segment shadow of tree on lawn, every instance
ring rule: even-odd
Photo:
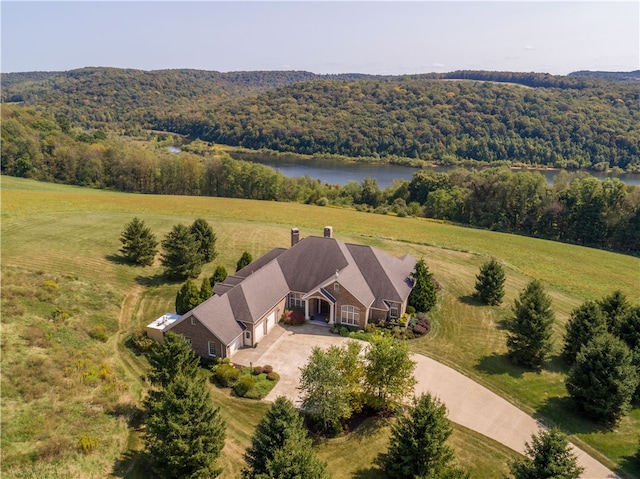
[[[534,417],[549,426],[558,426],[564,431],[569,434],[585,434],[602,432],[603,433],[611,431],[608,425],[591,420],[581,415],[572,398],[566,396],[564,397],[551,397],[547,399],[543,405],[536,410]]]
[[[492,355],[484,356],[474,367],[477,371],[493,375],[498,375],[507,374],[512,377],[517,378],[521,378],[525,372],[529,372],[530,370],[513,364],[506,353],[501,354],[495,353],[490,354]]]
[[[114,254],[108,254],[110,255],[105,255],[105,259],[110,262],[115,264],[122,265],[128,265],[133,267],[135,265],[122,255]]]
[[[483,302],[479,300],[476,296],[472,295],[465,295],[458,297],[458,299],[461,303],[477,307],[486,306]]]

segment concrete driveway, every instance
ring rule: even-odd
[[[540,423],[499,396],[455,370],[422,355],[412,355],[417,364],[415,372],[417,383],[415,390],[416,394],[428,392],[442,401],[447,407],[450,420],[497,441],[518,452],[524,453],[524,446],[540,428]],[[300,400],[298,388],[300,377],[300,368],[306,363],[313,347],[318,346],[324,349],[330,346],[343,344],[346,338],[330,333],[328,326],[305,323],[299,326],[277,326],[259,344],[257,348],[240,350],[233,357],[235,363],[246,365],[272,365],[282,378],[264,400],[273,401],[280,396],[285,396],[299,406]],[[572,445],[580,465],[585,468],[582,478],[589,479],[618,478],[615,474],[585,452]]]

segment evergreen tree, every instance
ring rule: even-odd
[[[314,422],[321,426],[325,433],[342,431],[342,421],[349,418],[353,411],[349,395],[350,390],[348,380],[340,369],[342,349],[336,346],[332,346],[326,350],[314,346],[308,363],[301,368],[300,390],[302,394],[302,408]]]
[[[145,401],[145,408],[147,413],[145,442],[154,462],[153,468],[158,477],[167,478],[189,478],[196,479],[216,477],[220,471],[215,464],[224,444],[225,427],[218,408],[214,407],[204,378],[197,375],[199,361],[191,348],[187,339],[180,335],[169,332],[165,335],[164,341],[153,349],[148,357],[151,367],[149,378],[154,387]]]
[[[200,302],[203,302],[209,299],[213,294],[212,286],[210,280],[207,278],[203,278],[201,285],[201,287],[199,293],[200,298]]]
[[[482,265],[479,273],[476,277],[477,280],[475,286],[477,294],[481,301],[488,305],[495,306],[501,304],[504,296],[505,273],[503,267],[496,260],[492,259],[490,261]]]
[[[365,366],[364,370],[365,380],[365,390],[369,400],[369,405],[375,409],[392,408],[400,403],[412,393],[416,382],[413,374],[416,363],[410,358],[410,352],[407,342],[397,340],[390,336],[374,336],[365,352]]]
[[[414,273],[413,271],[414,286],[408,298],[408,304],[414,307],[418,312],[428,312],[436,303],[436,292],[432,274],[429,271],[424,259],[421,259],[416,263]]]
[[[204,263],[208,263],[214,260],[217,256],[217,252],[215,248],[217,238],[210,225],[203,219],[196,219],[194,223],[190,226],[190,231],[194,236],[199,244],[198,251],[202,257]]]
[[[565,382],[568,392],[580,409],[590,417],[614,425],[628,409],[639,380],[637,370],[633,363],[632,353],[623,341],[607,333],[593,338],[577,355],[575,364],[569,372]]]
[[[162,263],[165,269],[164,272],[167,277],[180,279],[197,277],[201,272],[203,261],[202,255],[199,251],[199,244],[197,240],[187,227],[181,224],[174,226],[162,242],[162,246],[164,250],[162,257]]]
[[[540,369],[548,359],[552,346],[552,327],[554,319],[554,314],[551,308],[551,299],[545,292],[541,283],[533,279],[520,294],[519,299],[515,300],[513,309],[514,315],[507,323],[507,344],[509,355],[515,363],[536,369]]]
[[[221,417],[219,408],[214,408],[204,377],[189,377],[179,373],[160,390],[152,391],[145,402],[147,414],[145,441],[149,452],[153,460],[153,469],[158,477],[176,479],[190,478],[195,479],[213,478],[218,476],[221,471],[215,464],[224,445],[225,435],[225,425]]]
[[[158,243],[155,236],[148,227],[145,226],[144,222],[135,217],[131,222],[126,225],[120,239],[122,246],[120,250],[127,259],[132,262],[141,265],[152,265],[157,253]]]
[[[251,263],[253,260],[252,256],[249,252],[245,251],[240,258],[237,263],[236,268],[236,272],[240,270]]]
[[[605,316],[599,306],[594,302],[588,301],[572,311],[570,318],[567,324],[562,355],[563,359],[570,364],[574,363],[577,354],[583,346],[589,342],[592,338],[607,332],[607,322]]]
[[[610,295],[605,297],[598,301],[599,305],[606,317],[609,332],[617,337],[623,319],[631,307],[630,303],[624,294],[619,291],[615,291]]]
[[[243,457],[249,466],[241,472],[244,479],[261,479],[266,478],[281,479],[292,478],[307,479],[323,479],[327,477],[325,470],[326,465],[317,459],[303,424],[302,418],[291,402],[283,397],[278,397],[256,428],[250,446]]]
[[[181,374],[187,377],[196,377],[199,367],[199,360],[193,351],[189,342],[184,336],[169,331],[165,335],[162,343],[157,343],[148,355],[148,360],[151,366],[151,370],[148,376],[152,385],[159,388],[167,386],[171,381],[173,377]]]
[[[446,443],[452,432],[452,426],[446,416],[446,407],[437,399],[432,398],[430,394],[426,394],[414,399],[413,404],[409,409],[407,414],[399,418],[392,428],[389,448],[387,454],[382,459],[382,466],[388,476],[397,479],[434,478],[465,478],[469,475],[454,464],[454,452]]]
[[[620,326],[620,333],[619,337],[625,342],[632,352],[633,358],[633,363],[636,368],[637,373],[640,378],[640,306],[636,306],[629,309]],[[640,380],[636,389],[633,400],[640,403]]]
[[[217,283],[222,282],[226,279],[227,275],[228,275],[225,267],[221,265],[217,266],[210,280],[211,287],[214,288]]]
[[[175,306],[177,314],[182,315],[186,313],[197,306],[202,302],[201,291],[199,291],[195,283],[190,279],[188,279],[177,292],[175,303]]]
[[[577,479],[581,476],[583,468],[578,466],[577,459],[572,452],[568,442],[566,436],[556,429],[542,430],[536,435],[533,434],[531,444],[527,443],[525,449],[527,457],[522,460],[516,460],[510,464],[510,469],[515,479]]]

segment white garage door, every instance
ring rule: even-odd
[[[230,350],[230,356],[234,354],[234,352],[241,348],[243,343],[243,335],[239,335],[233,343],[231,343],[229,348]]]

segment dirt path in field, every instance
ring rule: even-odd
[[[415,391],[417,395],[428,392],[438,398],[447,406],[449,419],[492,439],[524,455],[525,442],[530,442],[532,434],[537,433],[542,427],[537,421],[496,394],[453,369],[425,356],[414,354],[413,358],[416,362],[415,378],[418,382]],[[265,399],[270,402],[279,396],[286,396],[296,404],[300,402],[299,386],[300,374],[299,367],[305,364],[312,348],[316,346],[326,348],[333,344],[340,345],[346,338],[330,333],[328,328],[309,324],[293,327],[277,326],[269,335],[269,340],[261,342],[258,348],[239,350],[233,357],[234,362],[247,365],[251,362],[255,365],[271,364],[281,376],[281,380]],[[572,445],[579,464],[584,468],[583,479],[595,479],[618,478],[614,473],[576,446]]]

